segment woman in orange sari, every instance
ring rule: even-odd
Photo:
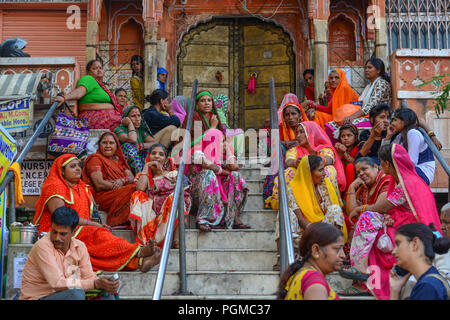
[[[99,138],[98,149],[96,153],[91,155],[85,160],[83,168],[83,180],[94,188],[94,199],[99,206],[99,210],[108,212],[107,219],[108,225],[113,226],[122,225],[128,223],[128,218],[130,211],[130,202],[132,194],[136,189],[136,185],[134,182],[134,177],[120,147],[120,143],[116,135],[111,132],[106,132]]]
[[[140,269],[141,271],[146,272],[159,263],[160,255],[159,249],[151,242],[144,246],[129,243],[125,239],[114,236],[106,225],[102,225],[97,222],[92,221],[94,203],[92,199],[91,189],[81,179],[80,161],[72,154],[66,154],[57,158],[54,162],[48,176],[43,184],[40,197],[36,205],[36,211],[33,223],[39,225],[39,232],[49,232],[51,228],[51,214],[58,208],[64,206],[70,207],[77,211],[80,219],[79,224],[75,232],[75,237],[86,244],[94,271],[102,270],[107,271],[132,270]]]
[[[333,70],[329,73],[328,80],[330,88],[331,96],[332,94],[331,100],[327,107],[316,105],[316,109],[315,113],[314,122],[318,123],[324,130],[326,122],[335,121],[338,109],[344,105],[349,104],[354,101],[358,101],[359,97],[355,92],[350,86],[347,79],[344,71],[338,68]]]

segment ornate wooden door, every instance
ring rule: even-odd
[[[257,129],[262,127],[264,119],[268,118],[270,102],[269,91],[269,77],[275,78],[277,101],[279,105],[285,93],[295,92],[295,64],[291,41],[289,37],[280,27],[254,19],[218,19],[198,26],[185,35],[180,46],[178,58],[178,94],[190,97],[194,78],[199,80],[199,89],[209,89],[214,95],[225,94],[229,97],[231,108],[228,116],[229,124],[234,128],[239,127],[245,130],[251,128]],[[253,72],[257,74],[255,93],[249,94],[247,88],[250,77]]]

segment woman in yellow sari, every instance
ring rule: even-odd
[[[320,156],[314,155],[307,155],[302,158],[294,177],[287,187],[287,194],[290,225],[294,243],[294,247],[298,246],[302,231],[306,229],[311,223],[322,222],[333,225],[342,231],[346,242],[347,240],[347,230],[342,208],[343,203],[339,193],[336,190],[330,178],[326,176],[324,160]],[[276,241],[279,250],[279,217],[277,216],[276,225]],[[278,263],[274,266],[274,270],[278,270]]]

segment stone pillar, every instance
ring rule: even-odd
[[[323,92],[324,83],[328,77],[328,44],[327,40],[328,26],[328,20],[313,19],[314,33],[314,63],[315,77],[314,75],[315,100],[317,101],[320,93]]]
[[[157,39],[158,23],[153,21],[145,23],[144,48],[144,63],[145,67],[144,74],[144,96],[151,94],[152,91],[156,89],[157,57],[157,48],[158,44]],[[144,102],[144,108],[147,108],[149,106],[149,102]]]
[[[389,59],[387,49],[387,32],[386,18],[381,16],[380,21],[380,28],[375,29],[375,53],[376,57],[380,59],[384,62],[387,67],[389,63]]]
[[[98,22],[96,21],[88,21],[87,23],[86,40],[86,60],[88,61],[92,60],[96,58],[96,47],[97,43],[98,27]]]

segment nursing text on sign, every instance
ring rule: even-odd
[[[45,179],[48,175],[53,161],[35,160],[28,160],[22,162],[21,167],[21,176],[23,195],[40,195],[41,188],[43,184]]]

